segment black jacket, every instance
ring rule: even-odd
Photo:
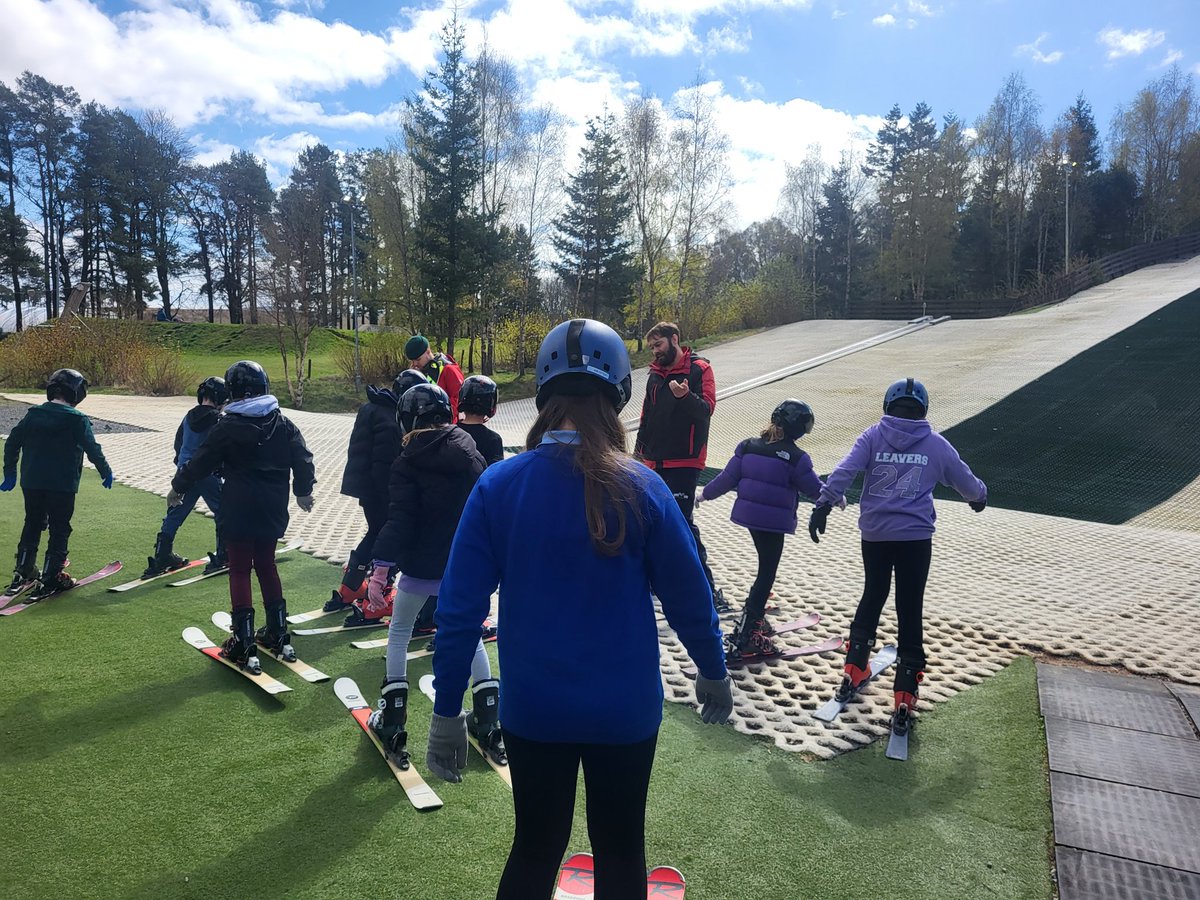
[[[405,575],[425,579],[437,579],[443,576],[457,525],[468,497],[485,466],[471,436],[456,426],[415,433],[391,468],[388,521],[377,537],[373,552],[374,558],[395,563]]]
[[[503,441],[500,434],[489,428],[484,424],[467,424],[461,423],[457,426],[467,432],[473,439],[478,450],[483,457],[487,467],[504,459]]]
[[[402,433],[396,418],[397,397],[389,390],[370,385],[367,389],[368,402],[359,408],[348,446],[346,464],[340,490],[340,494],[362,499],[381,493],[388,482],[390,467],[400,452]]]
[[[289,479],[295,496],[311,495],[316,480],[312,457],[298,428],[276,408],[261,417],[229,413],[221,416],[193,458],[178,471],[172,482],[173,489],[181,495],[202,478],[220,468],[225,475],[219,523],[226,540],[278,540],[285,532],[289,521],[288,504]]]

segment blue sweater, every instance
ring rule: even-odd
[[[617,557],[602,557],[592,548],[585,518],[582,475],[574,471],[571,445],[548,443],[487,468],[470,495],[455,535],[436,610],[437,644],[433,662],[438,715],[453,716],[459,712],[482,622],[488,614],[490,595],[499,584],[498,648],[502,681],[500,719],[507,731],[534,741],[621,744],[646,740],[659,730],[664,692],[660,681],[658,635],[650,593],[655,592],[671,625],[705,677],[723,678],[725,669],[721,634],[693,537],[669,490],[656,472],[635,464],[629,470],[641,487],[642,523],[629,516],[626,540]]]

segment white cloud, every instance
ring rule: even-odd
[[[1127,32],[1113,26],[1098,32],[1097,41],[1108,48],[1107,59],[1112,60],[1131,55],[1140,55],[1148,50],[1158,46],[1165,41],[1165,32],[1149,29]]]
[[[1049,38],[1048,33],[1042,33],[1033,43],[1020,45],[1015,49],[1015,54],[1019,56],[1029,56],[1035,63],[1052,64],[1059,62],[1063,57],[1063,51],[1057,50],[1044,53],[1041,49],[1041,44]]]
[[[908,0],[907,7],[908,12],[927,17],[933,17],[936,13],[929,5],[918,0]]]
[[[748,51],[751,38],[750,28],[738,29],[732,23],[724,26],[719,29],[709,29],[705,41],[705,50],[709,53],[740,53]]]
[[[742,89],[743,93],[748,96],[762,95],[765,91],[764,87],[761,82],[739,75],[737,78],[738,83]]]
[[[1164,58],[1159,64],[1160,67],[1166,67],[1178,62],[1183,59],[1185,54],[1181,51],[1172,48],[1168,48],[1168,52]]]
[[[887,13],[873,18],[872,20],[872,24],[880,27],[887,27],[894,26],[897,20],[894,15]]]
[[[843,18],[848,14],[845,11],[838,8],[834,8],[831,14],[831,18],[835,19],[835,20]]]
[[[272,185],[279,187],[286,181],[301,151],[322,142],[319,137],[301,130],[277,139],[274,135],[263,136],[254,141],[252,150],[265,164],[268,177]]]

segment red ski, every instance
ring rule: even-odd
[[[39,597],[35,591],[28,601],[1,609],[0,614],[5,616],[13,615],[41,602],[68,592],[76,588],[85,586],[119,572],[122,568],[122,562],[114,561],[96,572],[79,580],[71,587]]]
[[[820,654],[840,649],[844,643],[841,637],[832,637],[821,643],[801,648],[787,649],[776,655],[767,657],[753,657],[746,659],[733,660],[727,659],[726,664],[727,669],[733,670],[760,664],[770,664],[795,659],[803,656]],[[695,666],[683,669],[683,674],[688,677],[695,677],[698,671]]]
[[[591,900],[594,896],[594,866],[592,853],[576,853],[567,859],[562,867],[553,900]]]
[[[38,582],[36,579],[27,581],[5,591],[3,595],[0,595],[0,608],[2,608],[20,597],[37,586]]]
[[[658,866],[649,873],[647,883],[647,900],[654,900],[654,898],[671,898],[671,900],[684,900],[686,882],[684,877],[678,869],[670,866]]]

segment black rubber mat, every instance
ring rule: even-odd
[[[1045,720],[1050,768],[1055,771],[1175,793],[1200,798],[1200,740],[1160,735],[1048,716]]]
[[[1178,699],[1182,703],[1191,719],[1194,728],[1200,728],[1200,688],[1189,686],[1171,684],[1169,689]]]
[[[1148,693],[1094,685],[1081,680],[1071,684],[1059,679],[1044,679],[1039,676],[1039,696],[1042,715],[1071,719],[1184,738],[1195,736],[1192,725],[1179,701],[1165,689],[1160,692]]]
[[[1055,840],[1061,845],[1178,869],[1200,874],[1200,799],[1056,772],[1050,774]]]
[[[1059,846],[1056,851],[1059,892],[1060,900],[1194,900],[1200,896],[1200,875],[1126,859],[1081,851]]]
[[[1141,693],[1164,694],[1169,690],[1164,682],[1153,679],[1121,673],[1071,666],[1037,663],[1037,676],[1040,684],[1046,678],[1070,685],[1085,683],[1102,687]]]

